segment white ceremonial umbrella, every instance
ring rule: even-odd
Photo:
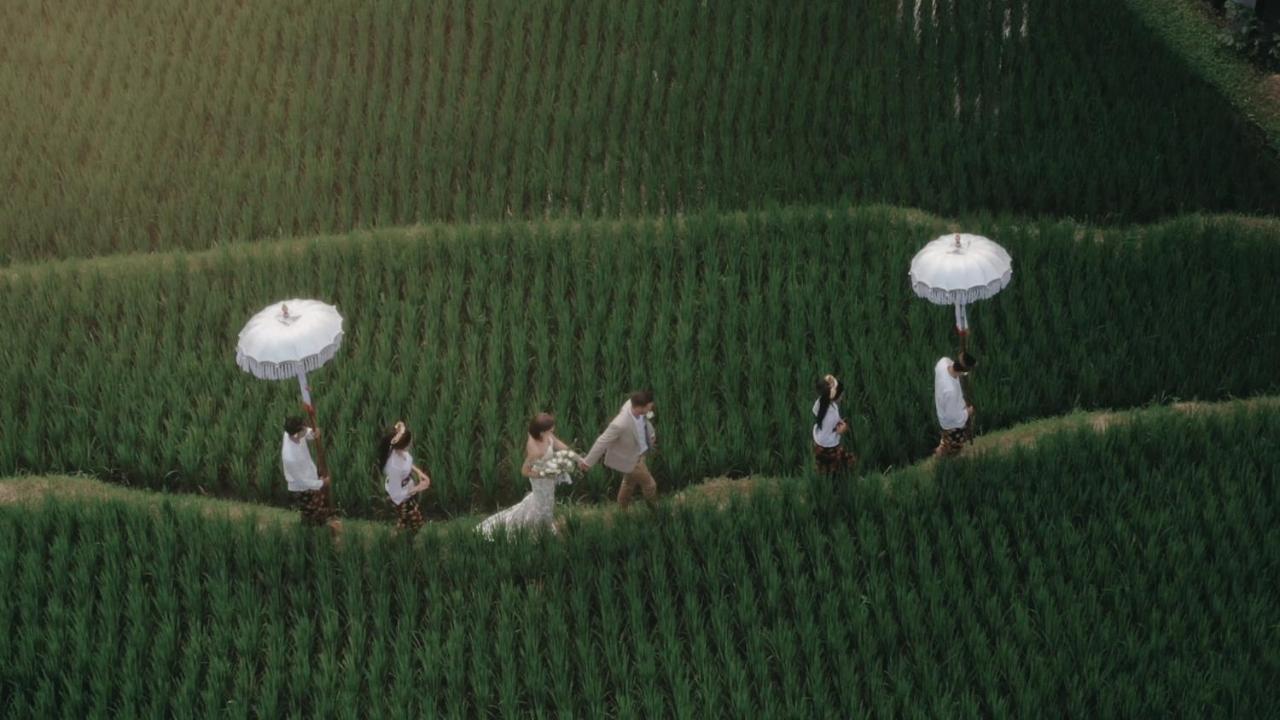
[[[343,319],[334,306],[319,301],[306,299],[292,299],[270,305],[252,317],[240,332],[236,353],[236,363],[242,369],[260,379],[277,380],[297,378],[300,386],[304,408],[310,417],[313,427],[318,430],[316,414],[307,380],[307,372],[316,370],[335,356],[343,337]],[[322,442],[316,438],[318,468],[321,475],[327,476]]]
[[[993,297],[1010,283],[1012,275],[1012,261],[1008,251],[986,237],[963,233],[956,233],[942,236],[928,243],[912,258],[909,275],[913,291],[920,297],[940,305],[951,305],[955,306],[956,326],[964,350],[968,331],[966,305],[977,300]]]

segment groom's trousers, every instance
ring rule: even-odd
[[[631,497],[636,487],[639,487],[646,501],[653,501],[657,496],[656,482],[647,468],[645,461],[642,458],[631,472],[624,474],[620,489],[617,498],[618,504],[623,507],[627,507],[631,501]]]

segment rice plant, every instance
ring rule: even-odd
[[[653,387],[659,400],[659,448],[651,466],[665,491],[711,476],[796,473],[808,466],[812,378],[833,370],[849,383],[853,447],[868,469],[905,465],[925,455],[937,441],[929,372],[934,359],[955,349],[949,311],[914,298],[904,273],[914,249],[949,226],[879,209],[790,209],[753,214],[699,214],[678,221],[568,224],[559,221],[369,233],[297,244],[251,246],[150,260],[94,261],[13,270],[0,278],[0,319],[10,339],[0,349],[0,473],[82,471],[135,485],[284,503],[278,447],[282,418],[298,411],[296,384],[256,382],[231,362],[236,333],[246,318],[271,301],[310,294],[335,303],[346,316],[346,339],[337,359],[311,377],[329,442],[337,499],[349,515],[381,513],[384,499],[371,445],[379,429],[403,418],[416,433],[415,455],[436,481],[425,505],[435,515],[506,505],[528,490],[518,471],[526,420],[538,409],[558,413],[560,436],[585,450],[634,387]],[[1066,223],[1016,224],[993,219],[976,228],[998,238],[1015,256],[1016,280],[999,298],[972,307],[975,349],[984,362],[972,386],[982,431],[1079,408],[1127,407],[1171,399],[1208,399],[1276,392],[1280,334],[1273,283],[1280,261],[1266,228],[1236,221],[1191,219],[1147,228],[1095,231]],[[609,473],[598,470],[568,489],[580,499],[601,500],[617,490]]]
[[[1058,710],[1091,715],[1266,716],[1277,671],[1277,540],[1280,415],[1273,409],[1242,407],[1205,416],[1162,410],[1110,428],[1057,431],[1027,449],[946,463],[923,485],[921,473],[889,473],[852,484],[796,477],[753,499],[738,498],[723,510],[665,507],[657,517],[578,518],[561,540],[483,543],[465,528],[408,544],[375,526],[363,540],[335,547],[326,537],[254,518],[209,517],[198,510],[55,501],[32,507],[0,505],[0,716],[18,718],[53,714],[271,717],[283,714],[493,717],[551,715],[647,717],[934,715],[977,717]]]
[[[706,208],[747,209],[778,203],[886,202],[954,213],[985,210],[1108,220],[1142,220],[1192,210],[1277,213],[1280,161],[1247,119],[1225,111],[1218,93],[1163,44],[1124,3],[1111,0],[993,0],[989,2],[758,2],[716,8],[698,0],[609,0],[578,8],[562,0],[418,4],[399,0],[329,4],[253,0],[230,7],[156,0],[53,9],[35,0],[14,0],[0,29],[0,88],[16,101],[0,115],[0,166],[10,169],[0,210],[0,263],[172,248],[204,249],[224,242],[439,221],[518,218],[663,216]]]

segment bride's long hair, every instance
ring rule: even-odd
[[[528,435],[535,440],[542,441],[544,434],[555,426],[555,418],[551,413],[540,412],[533,417],[528,427]]]

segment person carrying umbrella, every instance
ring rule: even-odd
[[[337,528],[336,514],[328,502],[324,490],[329,486],[329,476],[320,476],[307,442],[318,438],[318,432],[299,417],[290,417],[285,420],[281,452],[283,471],[289,492],[295,496],[303,526],[318,527],[327,523],[333,528]]]
[[[935,365],[935,405],[942,436],[934,455],[939,457],[956,455],[973,439],[973,406],[967,403],[961,380],[976,366],[976,360],[968,352],[970,331],[967,306],[975,301],[990,299],[1010,284],[1013,274],[1012,259],[1007,250],[988,238],[966,233],[953,233],[939,237],[928,243],[912,258],[909,274],[912,289],[916,295],[938,305],[952,305],[955,311],[955,328],[960,341],[960,351],[955,361],[943,356]]]
[[[935,365],[935,407],[941,431],[941,439],[933,454],[937,457],[951,457],[959,454],[966,443],[971,442],[972,434],[970,427],[975,409],[965,400],[961,379],[976,367],[976,359],[966,352],[960,352],[955,361],[947,357],[940,358]]]
[[[304,496],[304,502],[323,503],[326,518],[336,514],[332,501],[324,450],[307,374],[317,370],[333,358],[341,344],[343,319],[335,307],[316,300],[296,298],[268,306],[253,316],[240,332],[236,350],[236,363],[243,370],[260,379],[273,380],[297,379],[303,407],[310,420],[311,433],[305,437],[292,437],[301,434],[303,421],[286,422],[282,459],[291,490],[297,486],[299,493],[316,493],[320,497]],[[316,464],[311,464],[310,452],[305,443],[309,440],[315,440]],[[308,523],[320,514],[319,509],[312,509]],[[296,470],[298,474],[296,482],[290,474]],[[330,523],[336,533],[340,527]],[[315,482],[321,482],[320,488],[314,488]]]

